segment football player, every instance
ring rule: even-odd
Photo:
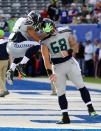
[[[82,100],[83,100],[86,105],[88,109],[89,114],[92,118],[93,117],[99,116],[96,113],[92,104],[90,95],[87,88],[85,87],[81,74],[80,68],[78,63],[72,55],[73,53],[77,53],[78,51],[78,46],[74,38],[73,38],[71,29],[67,28],[68,27],[62,28],[56,28],[55,25],[52,20],[51,20],[47,18],[45,19],[44,19],[42,24],[41,25],[43,32],[47,25],[51,25],[53,29],[51,32],[52,33],[41,42],[42,44],[41,51],[42,49],[42,54],[44,61],[45,67],[47,71],[49,78],[54,83],[57,90],[58,102],[62,112],[62,120],[56,123],[59,124],[69,124],[70,122],[70,120],[68,112],[68,102],[66,98],[66,82],[67,76],[76,86],[80,92]],[[53,64],[53,66],[51,66],[50,59]]]
[[[25,76],[25,73],[23,73],[22,68],[23,64],[26,64],[28,61],[33,55],[34,54],[39,50],[40,46],[39,41],[46,37],[48,34],[48,33],[51,29],[50,25],[49,27],[48,25],[46,28],[47,31],[43,33],[39,34],[36,32],[38,32],[37,28],[42,21],[43,19],[40,13],[39,13],[35,11],[31,11],[27,16],[27,17],[24,18],[22,17],[17,20],[13,28],[13,32],[11,33],[9,37],[9,41],[7,45],[7,52],[12,56],[15,58],[12,64],[11,65],[10,69],[7,72],[7,81],[9,84],[13,84],[13,74],[15,70],[16,67],[17,69],[21,74],[21,75]],[[19,58],[21,58],[22,56],[23,58],[20,64],[17,65],[18,61],[19,63]],[[30,38],[34,40],[34,41],[29,40]]]

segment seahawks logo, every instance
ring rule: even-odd
[[[33,21],[32,21],[28,19],[27,18],[25,25],[33,25]]]

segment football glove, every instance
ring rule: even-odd
[[[52,25],[51,27],[50,23],[46,23],[46,27],[44,28],[43,29],[44,32],[49,33],[53,30]]]

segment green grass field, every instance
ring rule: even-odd
[[[84,82],[92,83],[101,84],[101,78],[89,77],[83,77]],[[44,78],[48,78],[48,76],[35,76],[38,78],[42,78],[40,77]],[[28,77],[26,78],[34,78],[32,77],[26,76]],[[19,77],[14,77],[17,78]]]
[[[84,82],[93,83],[101,84],[101,78],[89,77],[83,77]],[[37,76],[40,77],[49,78],[47,76]]]
[[[101,84],[101,78],[88,77],[83,77],[84,82],[94,83]]]

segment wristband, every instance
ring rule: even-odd
[[[52,74],[52,70],[50,69],[45,70],[47,71],[48,76],[51,76]]]

